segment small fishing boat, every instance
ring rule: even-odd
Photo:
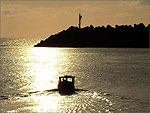
[[[73,94],[75,90],[75,86],[74,85],[75,81],[75,77],[74,76],[70,76],[66,75],[65,76],[59,77],[58,90],[60,94]]]
[[[70,76],[67,75],[59,77],[58,85],[57,89],[54,89],[44,90],[50,92],[54,92],[58,91],[61,95],[67,95],[78,94],[75,92],[80,91],[89,91],[85,89],[75,89],[75,77],[74,76]],[[29,94],[38,93],[41,91],[35,91],[33,92],[29,92]]]

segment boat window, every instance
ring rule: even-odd
[[[61,78],[61,82],[63,82],[63,78]]]
[[[72,82],[72,78],[68,78],[67,82],[68,80],[68,82]]]
[[[64,81],[73,82],[73,78],[61,78],[60,81],[63,82]]]
[[[64,78],[65,81],[68,79]]]

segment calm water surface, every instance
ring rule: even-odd
[[[32,46],[41,40],[39,39],[1,39],[0,46],[0,82],[1,86],[0,101],[0,106],[1,112],[149,112],[149,70],[150,68],[149,49],[119,48],[35,48]],[[82,91],[72,95],[68,96],[63,96],[56,92],[52,92],[46,91],[50,89],[57,88],[58,77],[62,75],[71,75],[76,77],[75,84],[76,88],[85,89],[89,91]]]

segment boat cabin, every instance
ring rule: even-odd
[[[59,79],[58,90],[60,94],[73,94],[75,89],[74,83],[75,81],[74,82],[75,77],[71,76],[64,75],[66,76],[59,77]]]

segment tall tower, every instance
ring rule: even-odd
[[[81,22],[82,16],[79,12],[79,28],[81,28]]]

